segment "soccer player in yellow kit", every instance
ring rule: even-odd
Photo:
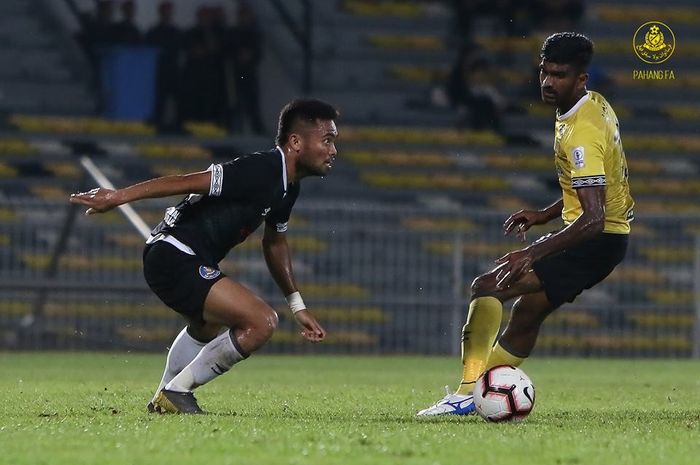
[[[542,101],[556,107],[554,150],[556,169],[563,197],[542,210],[522,210],[510,216],[504,223],[505,234],[516,231],[521,240],[525,241],[525,232],[531,227],[561,217],[564,224],[562,228],[541,238],[524,248],[510,252],[495,261],[497,267],[475,279],[471,286],[471,300],[464,327],[462,348],[463,374],[458,391],[448,394],[434,405],[418,412],[419,416],[455,414],[466,415],[474,412],[472,393],[476,379],[490,367],[505,364],[518,366],[527,358],[535,345],[539,329],[546,317],[565,302],[571,302],[584,290],[590,288],[607,277],[625,256],[634,204],[629,190],[627,165],[619,131],[619,123],[611,106],[600,94],[586,89],[588,75],[585,71],[593,55],[593,44],[586,36],[577,33],[563,32],[547,37],[541,49],[540,78]],[[497,338],[502,316],[502,304],[513,298],[517,298],[512,308],[510,319],[503,333]]]

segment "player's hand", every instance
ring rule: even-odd
[[[310,342],[319,342],[323,341],[327,333],[314,317],[311,312],[305,309],[297,312],[294,315],[297,322],[302,328],[301,335]]]
[[[102,188],[95,188],[85,192],[71,194],[70,198],[70,202],[76,204],[84,205],[89,207],[85,212],[86,215],[105,212],[117,206],[118,204],[114,199],[113,193],[115,192],[114,190]]]
[[[501,290],[507,288],[518,281],[521,277],[531,270],[535,258],[529,248],[518,250],[506,254],[495,261],[499,265],[496,269],[496,273],[497,289]]]
[[[507,235],[517,228],[517,236],[519,240],[524,242],[526,239],[526,231],[530,229],[531,226],[546,222],[542,211],[536,210],[521,210],[508,217],[503,225],[504,235]]]

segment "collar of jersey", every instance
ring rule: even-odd
[[[567,119],[573,115],[589,98],[589,92],[586,92],[577,102],[572,108],[568,110],[565,114],[557,116],[557,120],[560,121]]]
[[[287,180],[287,172],[285,156],[283,149],[279,146],[275,146],[281,155],[282,171],[283,183],[283,187],[285,194],[286,196],[288,183]]]

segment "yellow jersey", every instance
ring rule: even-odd
[[[631,196],[628,181],[628,169],[620,135],[618,119],[610,104],[598,93],[589,90],[569,111],[556,117],[554,146],[556,170],[562,191],[563,202],[562,219],[567,226],[582,214],[582,208],[576,192],[577,188],[592,186],[606,186],[604,233],[629,234],[633,211],[634,202]]]

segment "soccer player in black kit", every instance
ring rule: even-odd
[[[227,371],[236,363],[246,358],[270,339],[277,325],[277,313],[257,295],[224,275],[217,266],[231,248],[242,242],[264,222],[263,251],[269,271],[284,294],[304,337],[311,342],[321,342],[327,333],[305,305],[295,283],[288,246],[285,235],[290,214],[300,190],[300,179],[309,176],[325,176],[331,170],[336,154],[335,141],[338,135],[335,123],[339,112],[332,106],[319,100],[294,100],[281,110],[275,149],[241,156],[226,163],[211,165],[206,171],[157,178],[116,190],[100,188],[71,195],[70,202],[88,206],[86,214],[105,212],[119,205],[142,199],[186,194],[181,203],[167,209],[164,220],[152,231],[143,254],[144,274],[149,286],[164,303],[185,317],[187,325],[171,344],[161,382],[148,406],[149,411],[194,414],[203,413],[191,391]]]

